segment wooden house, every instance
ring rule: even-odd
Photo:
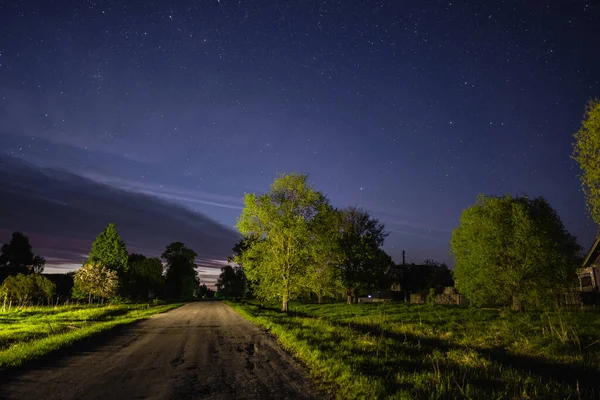
[[[581,267],[578,272],[579,284],[579,290],[582,292],[600,292],[600,236],[598,236],[585,258]]]

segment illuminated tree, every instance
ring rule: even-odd
[[[88,301],[91,302],[93,296],[103,299],[109,298],[117,294],[119,287],[119,279],[117,273],[101,263],[87,263],[74,273],[74,292],[84,293],[88,295]]]
[[[124,242],[120,237],[113,223],[109,223],[106,227],[104,231],[99,234],[93,243],[91,250],[88,256],[88,262],[90,263],[103,265],[117,272],[122,279],[128,268],[128,253]]]
[[[531,305],[550,303],[556,300],[556,296],[573,287],[578,266],[578,255],[580,248],[574,236],[568,233],[554,209],[542,198],[531,199],[524,197],[496,197],[480,195],[474,205],[464,210],[461,216],[459,227],[452,232],[451,241],[451,251],[455,260],[454,276],[457,288],[475,305],[492,304],[508,304],[515,299]]]
[[[313,262],[312,258],[315,235],[318,235],[316,222],[318,215],[328,209],[328,202],[324,195],[308,184],[306,175],[292,173],[288,175],[283,174],[274,181],[269,192],[263,195],[245,194],[245,205],[237,225],[238,229],[251,243],[241,256],[235,258],[235,263],[242,264],[246,275],[253,285],[254,293],[260,298],[278,300],[282,302],[282,311],[287,311],[289,300],[306,290],[306,276]]]
[[[584,118],[582,125],[579,130],[575,135],[576,142],[574,144],[573,158],[577,161],[582,171],[580,178],[583,190],[586,198],[586,202],[591,215],[596,224],[600,226],[600,100],[594,100],[589,102],[586,108]]]

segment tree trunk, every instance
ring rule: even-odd
[[[352,304],[353,299],[352,296],[352,291],[351,289],[347,289],[347,304]]]
[[[318,300],[318,304],[321,304],[322,302],[322,296],[321,294],[317,294]]]
[[[284,288],[282,298],[282,312],[287,312],[288,310],[289,296],[289,285],[287,281],[288,280],[284,281]]]
[[[288,297],[286,293],[284,293],[282,301],[282,312],[287,312],[288,310],[288,304],[289,302]]]
[[[91,304],[92,297],[90,292],[88,295],[88,304]]]

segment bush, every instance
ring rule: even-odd
[[[50,303],[53,296],[56,290],[56,285],[46,278],[38,274],[33,274],[25,275],[20,273],[15,276],[10,276],[6,278],[0,287],[0,295],[2,296],[5,308],[6,303],[15,302],[19,307],[31,305],[45,301]]]

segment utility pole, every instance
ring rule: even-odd
[[[403,249],[402,254],[402,265],[406,265],[405,258],[405,252]]]

